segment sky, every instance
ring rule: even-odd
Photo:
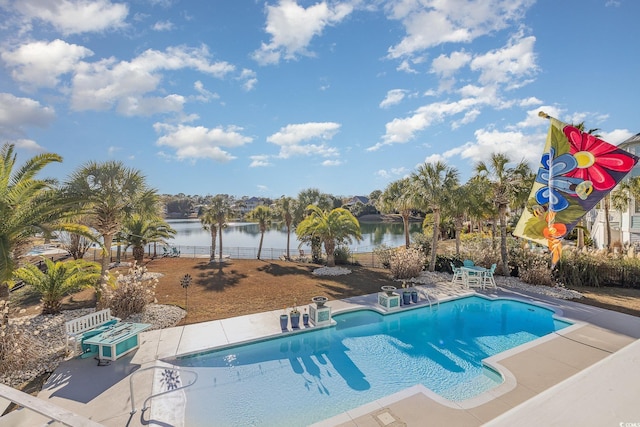
[[[638,111],[640,4],[637,0],[348,0],[337,1],[253,0],[0,0],[0,144],[15,144],[19,162],[46,151],[62,155],[63,163],[46,166],[42,175],[64,181],[86,162],[116,160],[145,174],[148,184],[164,194],[296,197],[301,190],[313,188],[338,196],[367,195],[409,175],[425,162],[442,161],[459,171],[461,183],[472,177],[476,162],[489,160],[492,153],[505,153],[515,162],[524,160],[537,170],[549,122],[537,116],[540,110],[568,123],[584,122],[587,129],[597,128],[601,138],[616,145],[640,131]]]

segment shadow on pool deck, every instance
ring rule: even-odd
[[[623,405],[630,398],[639,401],[638,376],[640,369],[640,340],[640,318],[567,301],[499,289],[484,294],[542,303],[558,311],[564,317],[581,323],[490,358],[486,362],[506,375],[506,382],[499,387],[471,400],[460,402],[447,401],[419,385],[316,424],[316,426],[424,426],[426,421],[429,425],[478,426],[487,423],[498,426],[514,425],[549,425],[541,419],[539,407],[526,402],[545,401],[545,412],[553,413],[556,407],[569,414],[571,421],[583,420],[589,425],[637,421],[640,417],[637,405]],[[131,416],[130,372],[161,364],[162,359],[172,358],[178,355],[198,352],[214,347],[282,334],[278,320],[280,310],[147,332],[140,334],[141,347],[135,352],[103,367],[91,359],[75,359],[62,363],[46,384],[38,397],[107,426],[180,425],[180,419],[167,403],[152,399],[150,411],[140,411],[144,400],[151,394],[152,374],[146,372],[136,376],[133,386],[136,412]],[[376,294],[329,302],[334,313],[362,306],[376,307]],[[470,293],[446,283],[428,289],[443,299]],[[598,396],[597,404],[583,405],[581,400],[570,399],[577,393]],[[609,408],[599,419],[606,422],[594,423],[598,408]],[[587,374],[600,380],[593,385],[584,379]],[[615,378],[618,383],[613,387],[605,382],[607,378]],[[612,374],[595,376],[589,370]],[[581,388],[577,391],[571,389],[573,383]],[[6,425],[3,416],[0,426]]]

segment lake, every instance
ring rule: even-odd
[[[361,223],[362,240],[358,242],[354,241],[349,248],[354,252],[370,252],[382,244],[392,247],[405,245],[403,223],[399,223]],[[201,220],[195,219],[166,220],[171,227],[177,231],[177,235],[168,242],[172,245],[179,247],[210,247],[211,243],[210,233],[202,228]],[[258,248],[260,235],[258,223],[232,222],[223,231],[223,247],[225,254],[228,248]],[[286,249],[286,243],[287,235],[285,227],[274,226],[265,232],[263,244],[263,250],[270,248],[281,250]],[[292,252],[297,252],[300,243],[293,231],[291,235],[290,248]],[[421,232],[421,223],[410,223],[410,233]],[[301,246],[305,250],[309,250],[309,246]],[[218,246],[218,239],[215,244]]]

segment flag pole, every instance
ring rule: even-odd
[[[552,204],[553,197],[552,192],[553,184],[552,186],[553,166],[553,160],[549,154],[548,164],[549,176],[547,183],[549,194],[549,200],[547,216],[547,227],[550,231],[553,228],[554,220],[553,202]],[[551,116],[543,111],[539,111],[538,114],[539,117],[551,120]],[[551,240],[549,240],[549,249],[552,250],[551,245]],[[553,266],[553,260],[552,263]]]

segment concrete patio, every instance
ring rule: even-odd
[[[499,288],[481,293],[493,297],[505,297],[541,303],[577,323],[568,328],[490,358],[485,361],[505,377],[504,384],[473,399],[461,402],[447,401],[421,386],[416,386],[323,421],[315,426],[412,426],[437,425],[460,426],[554,425],[616,425],[627,422],[640,422],[640,387],[640,318],[567,301]],[[106,426],[183,426],[179,409],[184,406],[178,393],[152,399],[150,411],[141,411],[144,401],[150,396],[154,379],[154,366],[167,366],[172,358],[217,347],[282,334],[278,321],[279,310],[148,332],[140,334],[141,346],[137,351],[105,366],[98,367],[94,359],[72,359],[60,365],[39,393],[39,398]],[[20,409],[0,419],[0,426],[29,425],[45,425],[49,420],[30,411]],[[376,307],[376,294],[328,302],[334,314],[360,307]],[[447,283],[422,287],[431,295],[436,295],[440,301],[473,293]],[[136,412],[131,414],[133,396]],[[130,377],[135,371],[132,391]]]

